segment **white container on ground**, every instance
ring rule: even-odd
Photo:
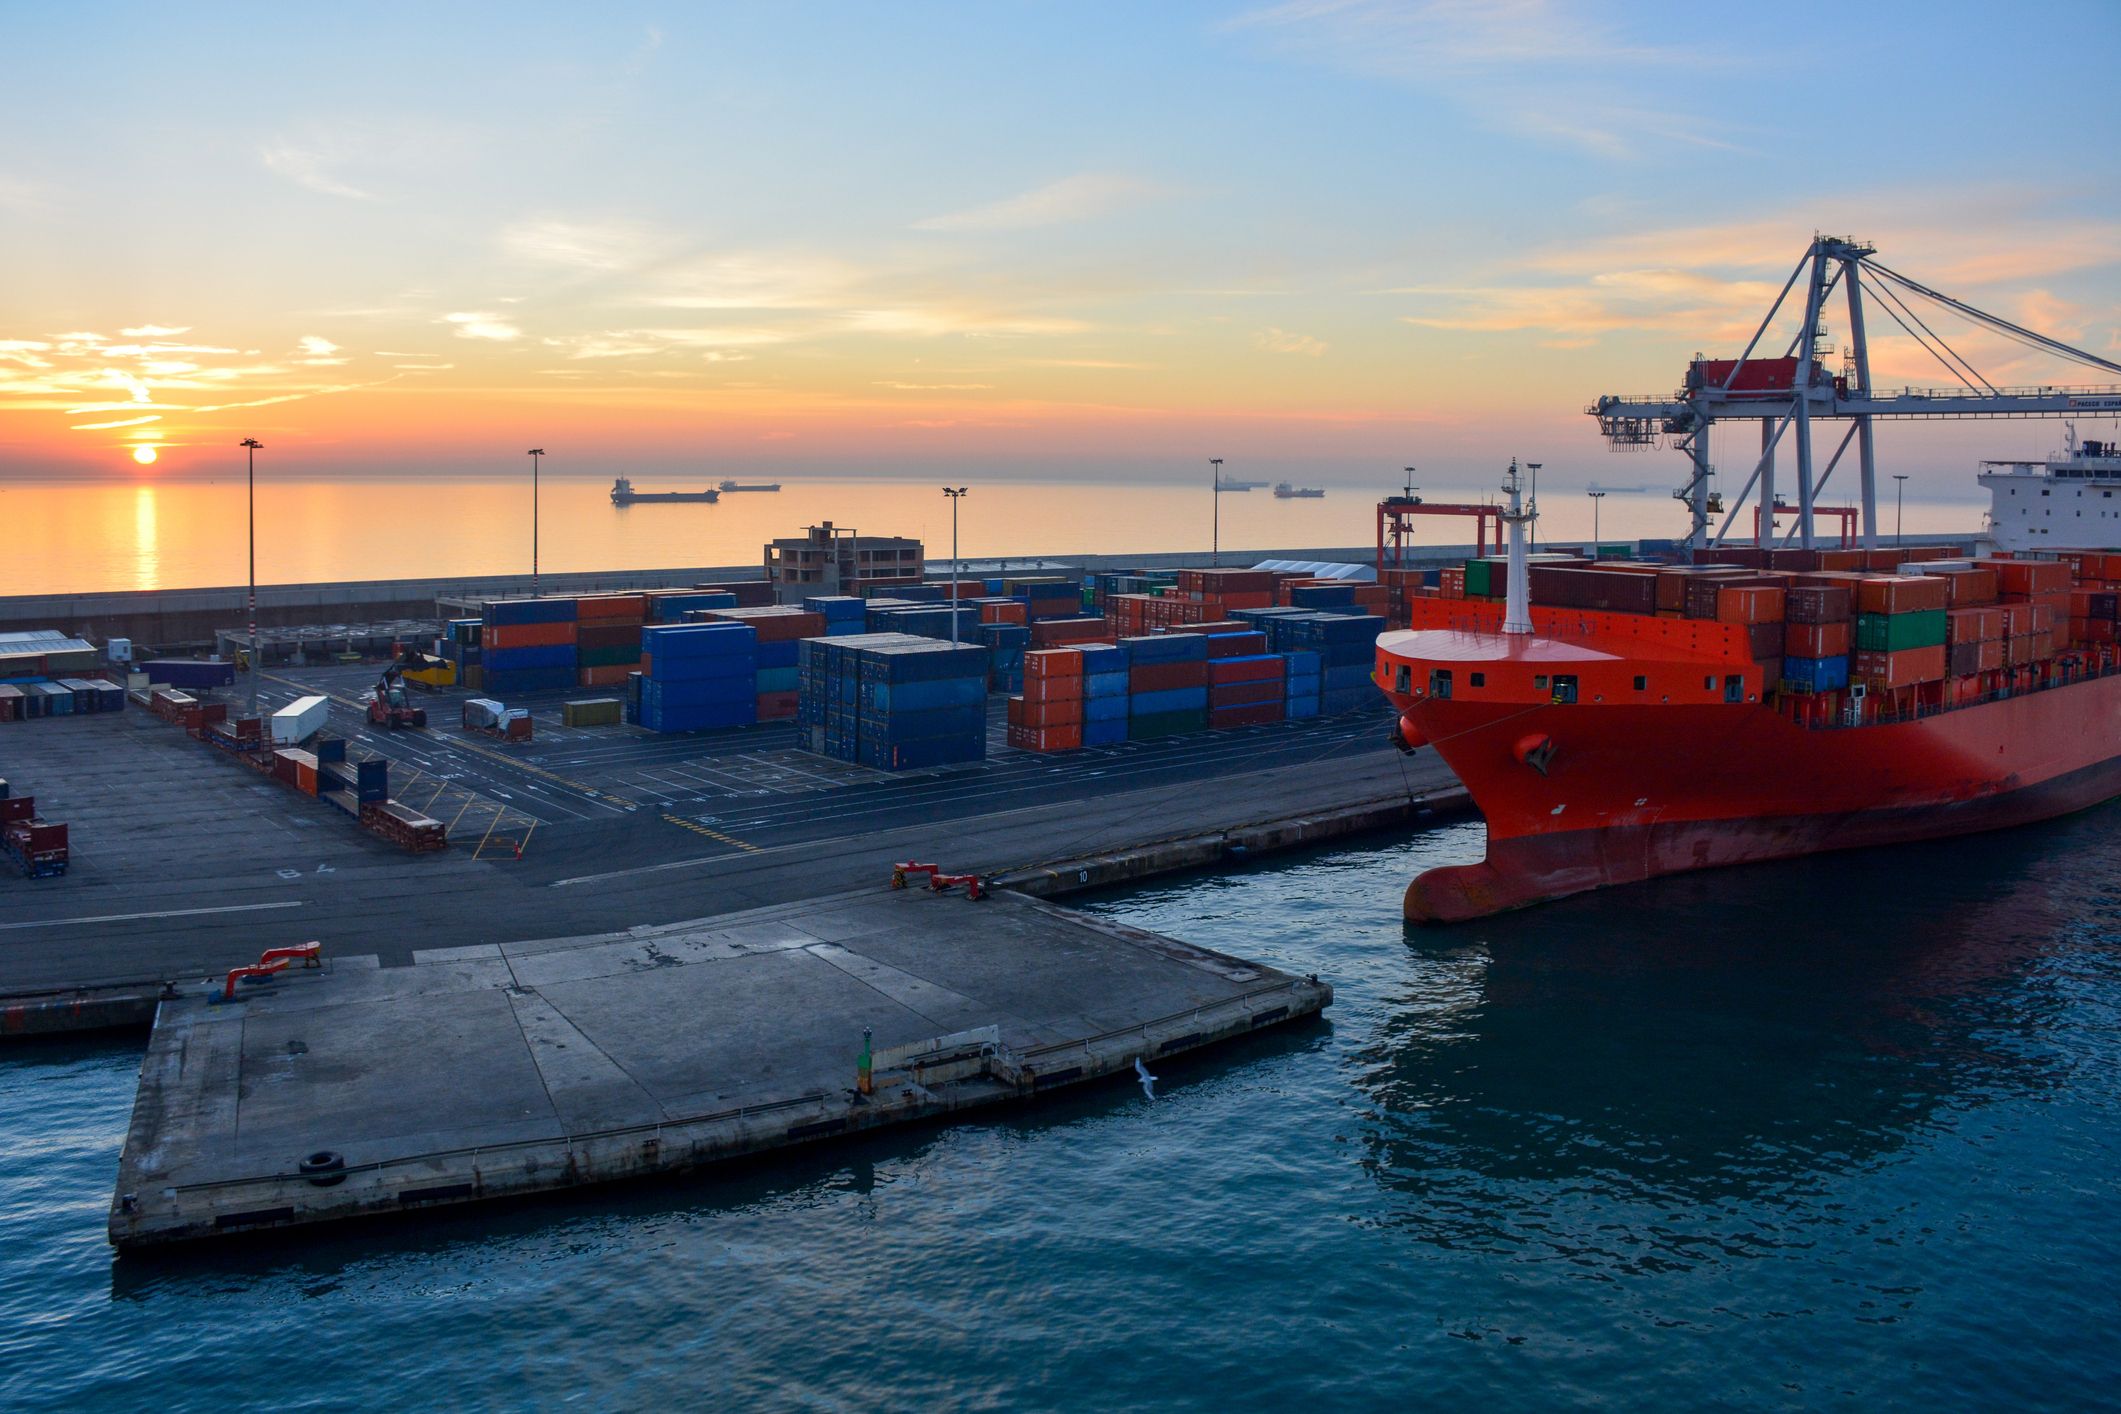
[[[272,714],[270,721],[271,741],[274,746],[292,746],[322,728],[327,723],[329,712],[329,698],[324,696],[306,696]]]

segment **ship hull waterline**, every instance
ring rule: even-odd
[[[1429,869],[1408,886],[1403,909],[1410,922],[1460,922],[1583,892],[1678,873],[1841,850],[1939,839],[2046,821],[2121,796],[2121,676],[2088,680],[1900,723],[1823,730],[1806,728],[1756,704],[1699,707],[1482,705],[1393,698],[1463,781],[1489,822],[1488,854],[1481,863]],[[1519,757],[1520,744],[1536,737],[1552,742],[1543,773]]]

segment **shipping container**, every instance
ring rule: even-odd
[[[273,713],[269,720],[270,741],[276,746],[291,746],[321,729],[329,719],[329,697],[313,695],[300,698],[288,706]]]

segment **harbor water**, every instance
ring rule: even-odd
[[[1324,1022],[1156,1067],[1155,1089],[1113,1084],[967,1124],[899,1132],[679,1180],[144,1260],[112,1260],[102,1228],[140,1051],[135,1039],[0,1051],[0,1406],[11,1410],[270,1407],[996,1409],[1484,1407],[2087,1407],[2111,1399],[2121,1350],[2121,807],[1973,840],[1668,879],[1451,930],[1407,931],[1397,911],[1410,872],[1480,853],[1479,825],[1101,897],[1094,912],[1330,979],[1339,998]]]

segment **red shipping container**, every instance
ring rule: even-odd
[[[826,636],[826,623],[822,614],[787,607],[761,606],[711,611],[708,616],[711,620],[749,624],[754,628],[759,642],[779,642]]]
[[[799,693],[787,691],[756,694],[756,715],[760,721],[792,719],[798,712]]]
[[[1037,752],[1055,752],[1080,749],[1082,745],[1082,729],[1079,725],[1045,727],[1013,726],[1007,729],[1008,745],[1019,749]]]
[[[1021,602],[1012,600],[1005,602],[986,602],[979,605],[980,623],[985,624],[1011,624],[1022,625],[1027,622],[1028,606]]]
[[[1818,568],[1822,571],[1856,571],[1866,569],[1866,552],[1861,549],[1827,549],[1818,552]]]
[[[2005,639],[2004,662],[2005,667],[2022,667],[2037,661],[2042,656],[2037,649],[2038,634],[2026,633]]]
[[[1950,610],[1947,614],[1947,644],[1976,643],[2003,636],[2004,611],[1996,607],[1970,607]]]
[[[1084,679],[1080,677],[1066,678],[1055,677],[1035,678],[1025,677],[1023,695],[1028,702],[1045,703],[1066,703],[1074,707],[1076,716],[1081,717],[1080,704],[1083,698]]]
[[[1933,576],[1944,580],[1948,587],[1948,604],[1953,608],[1993,604],[1998,597],[1999,586],[1996,574],[1992,569],[1976,569],[1939,571]]]
[[[1985,672],[1999,671],[2005,666],[2006,650],[2006,640],[2000,637],[1983,640],[1978,646],[1980,651],[1979,670]]]
[[[1073,643],[1111,641],[1114,635],[1112,622],[1102,617],[1084,617],[1063,619],[1047,619],[1031,624],[1030,642],[1041,648]]]
[[[1783,617],[1784,591],[1778,588],[1749,586],[1718,589],[1716,620],[1729,624],[1757,625],[1779,622]]]
[[[31,819],[35,813],[35,798],[31,796],[0,797],[0,823]]]
[[[1027,651],[1024,655],[1024,675],[1026,682],[1049,677],[1076,679],[1078,684],[1076,695],[1080,696],[1079,683],[1083,673],[1083,653],[1077,648],[1051,648]]]
[[[1848,620],[1824,623],[1789,623],[1786,628],[1786,655],[1803,658],[1820,658],[1844,656],[1852,650],[1853,626]]]
[[[596,648],[638,646],[641,640],[640,625],[636,623],[593,622],[579,624],[574,640],[579,648]]]
[[[1879,575],[1866,577],[1858,585],[1857,606],[1861,613],[1891,614],[1948,608],[1949,589],[1944,579],[1938,576]]]
[[[2088,645],[2101,644],[2112,644],[2121,640],[2117,635],[2117,626],[2113,621],[2097,619],[2087,619],[2071,622],[2074,641]]]
[[[1268,681],[1247,681],[1221,685],[1211,685],[1208,690],[1208,704],[1211,711],[1221,708],[1253,706],[1266,703],[1279,703],[1284,700],[1285,686],[1280,680]]]
[[[1210,686],[1244,682],[1282,681],[1286,674],[1286,660],[1279,656],[1263,656],[1258,657],[1212,660],[1207,663],[1207,680]]]
[[[642,594],[620,594],[584,597],[577,600],[577,618],[582,621],[622,619],[630,618],[637,622],[644,620],[649,610],[649,596]]]
[[[586,687],[621,686],[625,685],[631,673],[642,670],[638,664],[592,666],[578,669],[578,685]]]
[[[1285,704],[1278,699],[1249,705],[1221,707],[1210,706],[1207,725],[1210,730],[1228,730],[1247,726],[1267,724],[1284,720]]]
[[[1129,668],[1129,693],[1135,694],[1207,685],[1207,666],[1206,662],[1138,663]]]
[[[1940,680],[1946,676],[1947,654],[1943,644],[1930,647],[1907,649],[1896,652],[1858,651],[1852,656],[1851,678],[1874,688],[1893,688]]]
[[[518,648],[569,645],[575,644],[577,625],[573,622],[531,624],[486,625],[482,633],[483,646],[489,650],[505,650]]]
[[[2008,603],[1998,607],[2000,622],[1995,637],[2006,638],[2021,636],[2032,632],[2032,606],[2024,603]]]

